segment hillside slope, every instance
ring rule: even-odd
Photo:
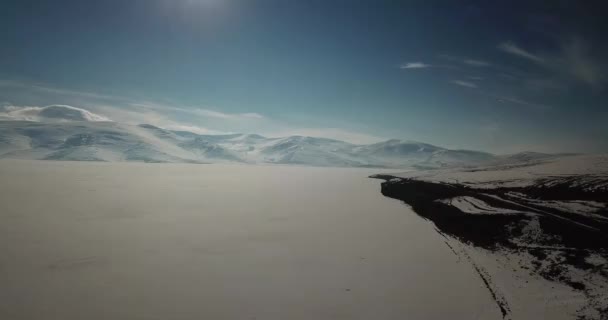
[[[546,295],[543,291],[535,291],[533,283],[543,287],[543,281],[551,282],[553,287],[559,284],[564,289],[554,298],[562,303],[574,319],[604,319],[608,312],[608,196],[608,155],[586,155],[565,157],[536,157],[531,161],[508,165],[481,166],[476,168],[405,172],[391,175],[377,175],[372,177],[384,179],[381,190],[385,196],[401,200],[410,205],[417,214],[433,222],[455,254],[471,263],[484,280],[506,318],[516,318],[512,313],[517,300],[530,295]]]
[[[393,140],[367,145],[358,145],[333,139],[299,136],[269,138],[254,134],[202,135],[185,131],[173,131],[146,124],[130,125],[101,120],[93,115],[81,114],[71,109],[62,110],[58,105],[54,107],[36,111],[36,120],[44,116],[43,121],[26,121],[22,120],[0,121],[0,158],[50,160],[97,161],[189,162],[194,163],[228,162],[247,163],[262,163],[346,167],[434,168],[477,165],[481,163],[510,162],[514,160],[476,151],[452,150],[417,142]],[[80,119],[95,119],[85,121]]]

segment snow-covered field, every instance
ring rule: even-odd
[[[469,261],[462,261],[433,229],[432,223],[421,219],[400,202],[380,195],[378,180],[366,178],[379,170],[270,166],[31,161],[0,160],[0,319],[269,319],[500,319],[501,315],[484,283]],[[543,310],[542,304],[517,304],[526,312]],[[547,310],[556,319],[564,318],[558,307]],[[542,294],[544,280],[537,279],[540,289],[531,293]],[[471,250],[472,262],[482,257]]]
[[[465,260],[469,260],[487,281],[505,318],[516,319],[556,318],[577,319],[607,319],[608,315],[608,155],[599,154],[536,159],[509,165],[505,164],[472,168],[454,168],[442,170],[417,171],[375,176],[387,180],[382,185],[382,193],[410,204],[418,214],[434,222],[439,234],[443,235],[455,254]],[[541,308],[536,310],[530,305],[534,299]]]
[[[461,184],[476,188],[484,188],[488,189],[529,187],[534,185],[541,186],[551,186],[563,182],[583,187],[587,190],[608,190],[608,154],[595,154],[593,155],[576,155],[509,163],[500,165],[492,165],[467,168],[453,168],[423,171],[414,171],[392,174],[397,177],[406,178],[412,178],[423,181]]]

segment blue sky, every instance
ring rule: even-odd
[[[165,127],[213,133],[230,132],[252,132],[272,136],[298,134],[330,137],[361,143],[393,138],[422,141],[446,147],[476,149],[502,153],[530,150],[554,152],[608,152],[608,118],[606,82],[608,47],[605,38],[608,27],[600,13],[607,9],[598,1],[487,1],[177,0],[35,1],[11,0],[0,3],[0,103],[17,106],[69,105],[84,108],[121,122],[154,124]]]

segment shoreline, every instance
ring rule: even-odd
[[[599,218],[585,216],[547,207],[543,202],[584,200],[604,203],[608,201],[608,194],[601,190],[587,191],[574,185],[575,177],[568,178],[570,183],[559,183],[548,186],[534,185],[523,187],[476,188],[465,184],[442,181],[428,181],[416,178],[404,178],[393,175],[377,174],[369,177],[384,180],[381,184],[381,192],[384,196],[400,200],[409,205],[417,215],[434,223],[437,232],[446,239],[446,243],[454,254],[469,261],[481,278],[506,319],[511,318],[509,304],[496,288],[494,281],[487,271],[470,257],[465,249],[457,251],[449,243],[450,239],[466,248],[481,249],[499,256],[515,256],[522,260],[518,265],[530,274],[548,281],[566,285],[574,292],[583,293],[587,301],[587,310],[577,310],[578,319],[595,319],[594,315],[608,315],[608,299],[605,294],[608,281],[608,221],[601,218],[606,215],[606,208],[599,211]],[[475,213],[464,211],[468,207]],[[600,263],[593,263],[594,259],[600,259]],[[596,284],[598,277],[602,283]]]

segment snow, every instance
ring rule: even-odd
[[[608,259],[605,258],[597,254],[593,254],[586,258],[586,262],[596,267],[608,266]]]
[[[202,135],[185,131],[173,131],[146,124],[136,126],[106,121],[85,110],[66,106],[50,106],[35,110],[35,116],[27,119],[36,121],[0,121],[0,158],[73,160],[172,162],[220,162],[290,164],[335,167],[373,167],[410,168],[415,166],[426,167],[441,167],[457,165],[471,165],[500,159],[486,153],[462,150],[450,150],[418,142],[394,140],[367,145],[359,145],[332,139],[298,136],[278,138],[268,138],[253,134]]]
[[[497,208],[493,207],[482,200],[473,197],[467,196],[460,196],[452,198],[437,200],[439,202],[453,206],[457,208],[461,211],[465,213],[472,214],[514,214],[521,213],[521,211],[509,210],[511,209]]]
[[[99,122],[112,121],[106,117],[94,113],[84,109],[65,105],[50,105],[43,107],[38,107],[4,106],[0,106],[0,120],[25,121],[78,121]]]
[[[512,210],[495,208],[484,200],[499,206],[523,210],[524,216],[514,216],[518,221],[504,226],[509,235],[506,239],[509,243],[488,250],[466,244],[462,239],[451,239],[450,246],[456,254],[478,268],[482,277],[492,280],[487,289],[497,293],[497,303],[509,303],[508,319],[534,319],[538,318],[563,319],[602,319],[608,307],[608,278],[605,273],[607,262],[603,236],[607,220],[606,211],[608,200],[604,197],[608,187],[608,154],[584,155],[548,155],[529,153],[520,155],[503,157],[506,162],[476,167],[404,172],[386,175],[390,178],[387,187],[397,187],[411,180],[450,186],[459,192],[459,196],[436,200],[471,215],[496,215],[518,213]]]
[[[577,319],[584,314],[591,319],[600,319],[595,310],[588,310],[589,299],[583,292],[574,290],[566,285],[557,282],[549,281],[538,276],[530,273],[530,269],[534,267],[532,263],[535,258],[524,252],[505,252],[497,254],[480,249],[468,248],[471,255],[476,262],[483,266],[486,271],[490,274],[510,305],[512,314],[510,319]],[[596,294],[602,292],[601,286],[606,285],[606,279],[596,278],[590,274],[573,268],[567,276],[575,281],[587,277],[594,278],[584,282],[589,284],[588,289]],[[548,259],[557,258],[559,250],[548,254]],[[550,267],[549,265],[545,265],[540,268]]]
[[[411,171],[393,174],[395,176],[405,178],[413,178],[424,181],[435,182],[457,183],[477,188],[485,188],[490,189],[502,187],[514,188],[531,186],[541,183],[545,185],[550,185],[562,182],[569,178],[576,178],[575,185],[583,186],[589,190],[607,188],[608,168],[608,154],[598,154],[594,155],[580,155],[556,157],[539,161],[476,167],[477,168],[457,168],[421,171]]]
[[[392,175],[401,179],[406,178],[437,183],[459,184],[465,186],[482,190],[490,190],[498,188],[516,188],[533,187],[540,188],[562,186],[579,188],[584,191],[603,191],[608,189],[608,155],[604,154],[597,155],[586,155],[555,157],[536,162],[511,165],[488,166],[476,168],[465,168],[442,170],[414,171],[404,172]],[[541,209],[545,214],[553,215],[550,209],[556,209],[562,212],[578,215],[602,221],[608,221],[607,215],[597,213],[606,208],[606,204],[598,201],[580,200],[547,200],[535,199],[518,192],[510,191],[501,196],[493,194],[486,194],[486,196],[495,198],[503,202],[511,203],[524,207],[528,206],[530,213]],[[473,200],[467,197],[452,199],[444,199],[443,202],[456,206],[464,212],[475,213],[482,213],[482,211],[495,212],[477,199]],[[565,219],[562,215],[555,218]]]
[[[453,249],[461,264],[469,264],[477,266],[486,277],[491,280],[491,287],[508,306],[510,313],[505,319],[576,319],[578,311],[587,306],[587,300],[583,293],[574,291],[566,285],[546,280],[529,272],[535,258],[524,252],[519,253],[513,252],[503,252],[499,254],[482,249],[469,246],[455,239],[447,237],[447,242]],[[479,316],[470,319],[485,319]]]
[[[5,319],[185,319],[318,319],[444,319],[446,314],[455,319],[502,319],[488,292],[470,265],[458,262],[428,221],[419,218],[400,202],[385,198],[378,191],[378,181],[366,177],[379,169],[325,168],[278,166],[160,164],[0,160],[0,263],[2,271],[0,318]]]
[[[581,200],[540,200],[527,197],[521,193],[511,192],[505,193],[510,197],[521,199],[527,202],[535,205],[541,207],[557,209],[561,211],[574,213],[596,219],[608,221],[608,217],[598,214],[599,211],[607,207],[605,203],[595,201]]]

